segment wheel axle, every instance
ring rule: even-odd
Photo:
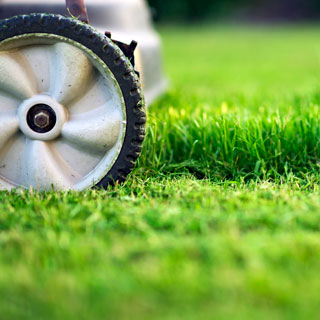
[[[27,122],[30,128],[34,131],[38,133],[44,133],[48,132],[53,129],[56,123],[56,115],[53,109],[49,106],[45,104],[37,104],[30,109],[27,115]]]

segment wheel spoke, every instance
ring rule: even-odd
[[[16,98],[12,97],[6,93],[2,92],[0,92],[0,114],[2,113],[9,112],[7,111],[12,112],[16,111],[21,102],[21,101]]]
[[[27,139],[27,143],[22,160],[21,172],[23,185],[28,186],[32,186],[37,189],[42,190],[50,190],[52,187],[57,190],[64,189],[70,189],[75,182],[79,178],[78,174],[73,171],[56,152],[52,144],[41,141]]]
[[[77,100],[68,107],[68,110],[71,116],[86,112],[88,112],[101,107],[104,105],[108,105],[112,99],[112,93],[110,92],[110,88],[103,77],[100,76],[93,84],[81,98]]]
[[[54,45],[55,51],[52,76],[51,77],[50,93],[58,102],[65,106],[66,106],[74,100],[82,96],[86,91],[89,82],[92,81],[95,71],[86,55],[79,49],[71,45],[63,43],[58,43]]]
[[[83,177],[92,171],[99,163],[103,154],[92,152],[78,148],[64,139],[58,139],[54,142],[55,144],[55,148],[61,157],[67,162],[69,166],[73,168]]]
[[[121,129],[121,117],[119,111],[107,112],[105,108],[101,108],[98,110],[96,109],[90,112],[75,116],[66,123],[62,129],[62,135],[66,140],[75,145],[80,149],[85,149],[94,152],[105,152],[111,149],[116,143],[118,141]]]
[[[29,74],[28,69],[28,64],[25,58],[19,52],[15,52],[5,53],[3,51],[0,55],[0,91],[8,93],[9,95],[17,98],[21,100],[27,99],[31,97],[35,94],[35,80],[33,75]]]
[[[28,61],[30,73],[32,73],[36,81],[36,85],[37,93],[43,93],[49,91],[50,83],[50,78],[51,58],[54,53],[52,45],[39,45],[37,46],[28,46],[21,49],[20,52],[25,58]]]
[[[13,189],[13,185],[11,185],[3,179],[0,177],[0,190],[9,190]]]
[[[1,150],[0,155],[0,174],[4,179],[8,181],[12,181],[16,186],[21,185],[21,159],[23,158],[23,154],[25,149],[25,137],[21,134],[16,134],[11,138]]]
[[[4,113],[0,113],[0,126],[1,130],[0,135],[0,153],[2,149],[14,134],[18,132],[19,128],[19,122],[17,117],[15,113],[13,112],[8,112]]]

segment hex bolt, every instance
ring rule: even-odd
[[[48,126],[50,123],[50,115],[46,111],[42,111],[38,113],[34,116],[34,122],[36,126],[40,128],[44,128]]]

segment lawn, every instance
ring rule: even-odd
[[[164,44],[165,68],[172,84],[168,93],[150,107],[146,143],[137,167],[126,183],[106,191],[71,192],[39,194],[31,191],[0,193],[0,320],[34,319],[185,319],[319,319],[320,313],[320,156],[320,26],[213,26],[159,26]]]

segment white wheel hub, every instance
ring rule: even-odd
[[[126,128],[126,116],[124,100],[119,85],[111,72],[101,59],[90,50],[75,42],[59,36],[47,34],[27,34],[3,41],[0,46],[0,189],[8,189],[21,186],[26,188],[31,187],[41,190],[58,189],[84,190],[99,182],[108,172],[116,161],[123,144]]]
[[[24,135],[29,138],[34,140],[49,141],[58,137],[61,133],[62,128],[67,119],[66,111],[64,107],[49,96],[45,95],[37,95],[23,102],[18,108],[18,115],[20,128]],[[39,110],[32,112],[35,108]]]

